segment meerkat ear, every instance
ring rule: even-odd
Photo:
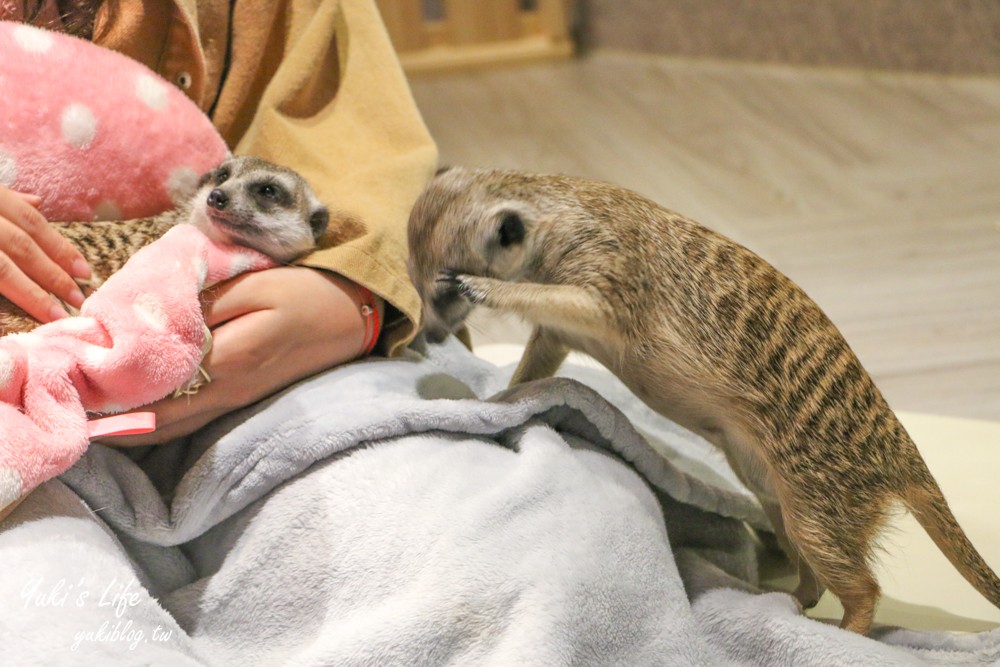
[[[310,213],[309,223],[312,231],[313,237],[317,242],[323,236],[326,231],[329,224],[329,210],[325,207],[321,206]]]
[[[505,248],[523,242],[525,235],[525,227],[524,222],[520,215],[516,212],[508,209],[501,214],[498,232],[498,238],[501,246]]]
[[[353,240],[362,236],[367,232],[367,227],[360,219],[352,214],[343,211],[335,210],[331,215],[332,219],[329,223],[324,239],[325,247],[334,247]]]

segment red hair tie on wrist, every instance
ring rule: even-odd
[[[359,356],[362,357],[369,355],[373,350],[379,337],[381,324],[379,320],[378,311],[376,307],[372,293],[365,287],[358,285],[359,290],[362,294],[363,302],[360,309],[361,315],[363,316],[365,325],[365,333],[364,344]]]

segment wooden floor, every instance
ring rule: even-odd
[[[762,255],[803,286],[840,327],[895,409],[1000,420],[1000,80],[801,69],[678,60],[653,56],[599,52],[583,60],[484,72],[412,77],[415,97],[440,148],[443,164],[492,166],[567,173],[612,181],[631,188],[732,237]],[[473,338],[479,343],[524,341],[526,328],[519,322],[476,316]]]

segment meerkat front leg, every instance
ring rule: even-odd
[[[602,298],[581,287],[566,285],[509,282],[491,278],[461,274],[445,270],[437,280],[455,286],[471,303],[517,314],[537,326],[565,332],[588,338],[600,338],[617,337],[613,327],[613,313]]]
[[[543,327],[535,326],[518,366],[513,375],[510,384],[512,386],[534,380],[553,376],[568,355],[569,348],[564,345],[556,333]]]

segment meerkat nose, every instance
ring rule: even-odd
[[[207,200],[208,205],[220,211],[225,210],[229,203],[229,197],[223,190],[216,188],[211,191]]]
[[[424,330],[424,334],[428,343],[434,344],[436,345],[444,342],[448,335],[448,331],[442,327],[436,326],[425,326]]]

